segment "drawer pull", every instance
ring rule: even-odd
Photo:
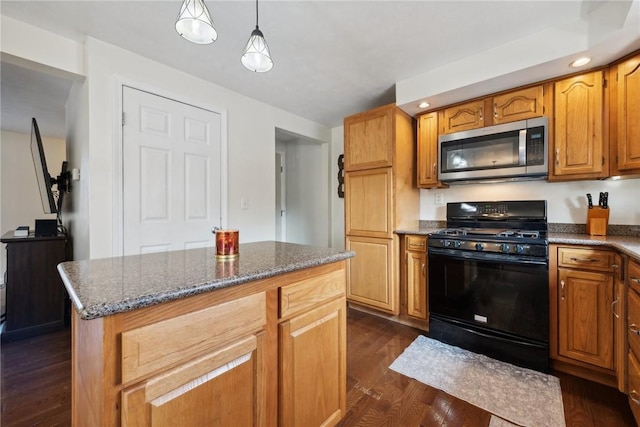
[[[596,258],[581,258],[571,257],[570,260],[574,262],[578,262],[589,263],[597,262],[599,260]]]
[[[640,329],[636,324],[632,324],[630,325],[629,326],[629,330],[633,333],[640,336]]]
[[[562,279],[560,283],[561,285],[561,300],[564,300],[565,298],[564,289],[565,291],[565,281],[563,280]]]
[[[424,262],[422,265],[422,272],[423,276],[426,276],[426,265]]]
[[[617,298],[616,300],[612,302],[611,306],[612,312],[615,318],[618,319],[619,319],[619,315],[616,312],[615,307],[619,301]]]
[[[632,390],[629,392],[629,396],[631,399],[635,404],[640,406],[640,395],[636,390]]]
[[[640,278],[630,277],[630,280],[638,284],[640,284]]]

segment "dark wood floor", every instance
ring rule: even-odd
[[[390,365],[417,336],[420,331],[353,310],[348,310],[348,348],[347,413],[340,426],[419,426],[488,427],[490,414],[465,402],[388,369]],[[30,339],[1,345],[1,407],[0,422],[3,427],[18,426],[70,426],[70,333],[68,329]],[[626,396],[613,389],[568,375],[555,373],[560,378],[567,427],[631,427],[636,425],[627,404]]]

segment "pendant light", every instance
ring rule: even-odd
[[[191,42],[199,44],[210,44],[217,40],[217,33],[214,27],[208,10],[203,0],[184,0],[177,20],[175,26],[176,30],[180,36]]]
[[[244,66],[251,71],[258,72],[266,72],[272,69],[273,64],[266,41],[258,25],[258,0],[256,0],[256,28],[253,30],[245,48],[241,61]]]

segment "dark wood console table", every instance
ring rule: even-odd
[[[57,271],[57,264],[70,259],[69,240],[65,235],[38,237],[31,235],[27,237],[14,237],[12,231],[3,235],[0,241],[7,245],[7,269],[5,277],[6,293],[6,319],[1,338],[2,342],[13,341],[53,331],[64,327],[68,320],[68,309],[69,305],[67,293]]]

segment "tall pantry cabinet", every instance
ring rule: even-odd
[[[357,256],[348,260],[347,275],[347,299],[352,302],[392,314],[399,314],[400,274],[399,236],[393,233],[395,229],[418,228],[419,206],[419,191],[415,183],[415,124],[413,119],[392,103],[369,111],[346,117],[344,123],[345,217],[346,249],[354,251]]]

